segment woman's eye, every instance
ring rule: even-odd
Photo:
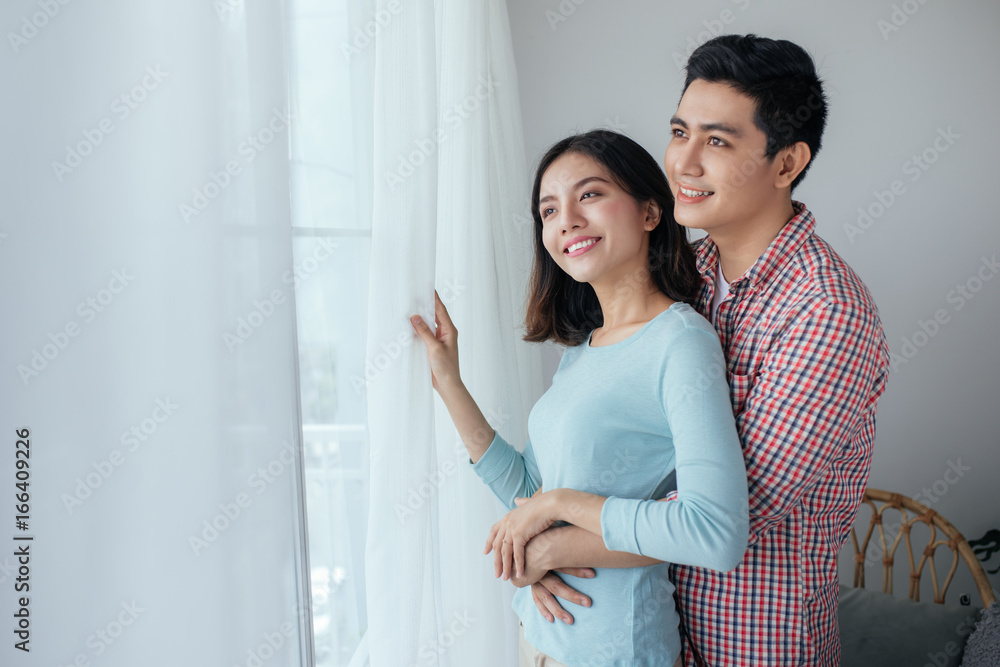
[[[592,195],[596,195],[600,193],[594,192],[585,192],[581,197],[581,199],[587,198],[591,196]]]
[[[546,208],[542,210],[541,215],[542,219],[544,219],[550,215],[550,211],[551,212],[555,210],[552,208]]]

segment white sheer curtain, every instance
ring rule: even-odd
[[[15,35],[0,63],[5,89],[4,119],[3,216],[0,225],[0,356],[0,410],[3,547],[0,578],[5,620],[0,665],[308,665],[312,641],[301,611],[308,606],[301,549],[300,438],[295,327],[288,183],[288,136],[283,3],[185,0],[93,3],[4,2],[0,22]],[[30,429],[30,517],[26,530],[14,530],[15,429]],[[30,590],[15,590],[12,534],[31,537]],[[14,600],[30,598],[30,653],[13,649]]]
[[[413,335],[407,318],[416,312],[433,323],[433,289],[438,289],[458,329],[462,377],[492,425],[512,442],[524,445],[528,410],[543,389],[539,349],[520,340],[531,255],[531,226],[527,211],[528,175],[525,168],[516,77],[504,0],[442,0],[414,3],[379,0],[373,9],[380,28],[374,42],[374,186],[367,352],[371,489],[366,559],[370,667],[410,665],[516,665],[516,618],[510,608],[513,587],[492,577],[491,559],[480,554],[490,527],[502,508],[469,468],[468,458],[444,406],[432,388],[424,344]]]

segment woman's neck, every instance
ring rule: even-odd
[[[603,325],[597,330],[606,335],[618,329],[645,324],[675,302],[660,291],[658,287],[650,281],[640,285],[630,286],[619,283],[616,289],[605,289],[595,286],[595,291],[599,300],[603,317]]]

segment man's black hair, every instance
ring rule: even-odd
[[[687,62],[684,92],[693,81],[700,79],[713,83],[725,83],[754,100],[756,106],[755,123],[767,136],[766,156],[770,161],[782,149],[802,141],[809,146],[813,160],[819,151],[827,114],[827,100],[813,61],[803,48],[787,40],[776,40],[749,35],[722,35],[709,40],[694,51]],[[793,190],[803,178],[812,163],[812,159],[792,183]]]

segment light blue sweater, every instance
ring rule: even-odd
[[[546,622],[534,605],[529,586],[516,591],[513,606],[524,626],[526,639],[539,650],[570,667],[589,665],[670,666],[680,652],[678,621],[667,570],[670,562],[727,571],[741,562],[748,540],[748,506],[746,469],[734,421],[721,346],[714,328],[688,305],[676,302],[626,339],[611,345],[590,347],[589,342],[565,349],[551,386],[532,407],[528,423],[528,442],[522,456],[498,434],[473,469],[507,507],[513,510],[515,497],[531,496],[537,489],[571,488],[607,497],[601,513],[601,529],[606,548],[649,556],[668,562],[642,568],[598,568],[593,580],[562,575],[569,585],[592,598],[589,609],[559,600],[574,615],[574,625]],[[677,501],[656,502],[677,485]]]

